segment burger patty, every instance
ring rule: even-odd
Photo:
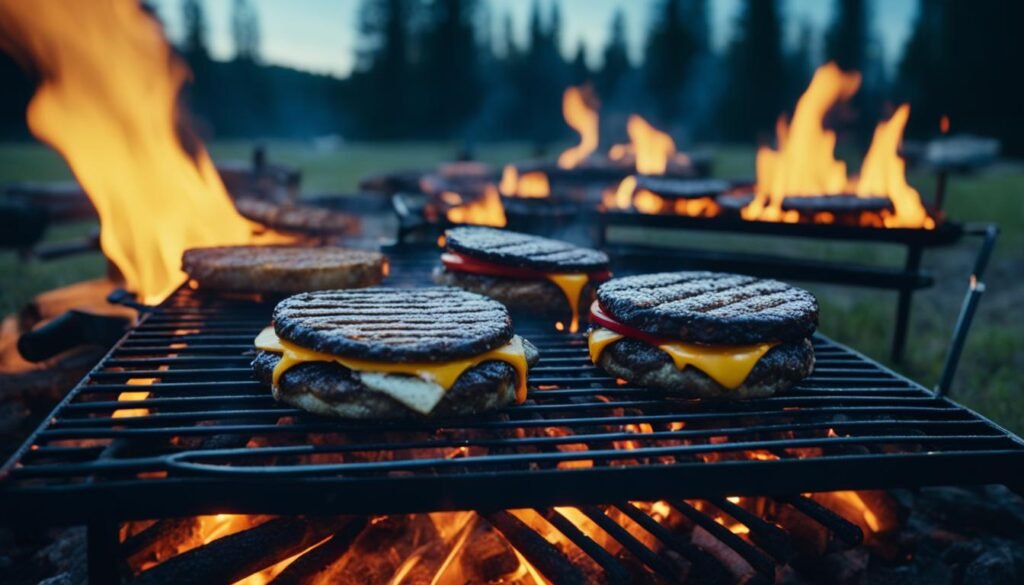
[[[416,289],[374,288],[309,292],[290,297],[278,303],[273,314],[275,331],[279,338],[318,352],[354,358],[388,362],[444,362],[459,358],[475,356],[508,343],[514,334],[507,308],[492,299],[456,288],[435,287]]]
[[[349,235],[359,232],[359,220],[351,215],[326,208],[290,203],[280,204],[253,198],[240,198],[235,201],[235,207],[241,215],[255,222],[277,230],[313,235]]]
[[[716,399],[744,399],[771,396],[785,391],[809,375],[813,370],[815,360],[813,346],[809,339],[777,345],[771,349],[756,363],[748,376],[740,386],[734,389],[725,388],[699,369],[689,366],[680,370],[665,352],[642,341],[626,338],[611,344],[600,354],[599,365],[610,374],[636,384],[674,396],[693,398]]]
[[[689,199],[709,197],[714,197],[730,189],[730,183],[724,180],[712,179],[686,179],[660,176],[640,175],[637,179],[636,189],[650,191],[664,198],[681,199]]]
[[[359,419],[399,419],[425,416],[386,393],[365,384],[361,373],[332,362],[309,362],[294,366],[282,374],[277,388],[273,388],[274,397],[278,400],[320,415]],[[487,361],[466,370],[440,400],[428,416],[435,417],[452,417],[472,415],[495,410],[516,403],[517,374],[510,364],[499,361]],[[279,354],[260,350],[252,363],[257,379],[271,386],[273,371],[280,360]],[[528,363],[531,367],[539,360],[539,354],[535,347],[524,339],[523,344]],[[386,383],[401,383],[402,374],[385,375]]]
[[[810,337],[816,328],[818,317],[818,302],[808,291],[777,281],[734,274],[705,272],[674,272],[642,275],[613,279],[600,286],[597,295],[601,308],[615,320],[653,336],[690,342],[720,345],[745,345],[768,340],[797,341]]]
[[[446,231],[446,245],[449,250],[475,258],[504,265],[550,272],[592,272],[608,269],[609,259],[605,252],[576,246],[566,242],[520,233],[484,227],[458,227]]]
[[[506,278],[447,270],[442,267],[435,270],[433,276],[434,282],[440,285],[454,286],[495,299],[513,310],[528,310],[534,315],[548,317],[562,317],[568,315],[571,310],[565,295],[560,288],[550,281],[545,279],[528,280],[513,278]],[[595,297],[595,287],[589,283],[581,290],[580,308],[588,307]]]
[[[182,259],[182,269],[204,288],[241,291],[291,293],[314,290],[363,287],[378,284],[384,277],[386,258],[379,252],[330,247],[256,246],[228,246],[190,249],[185,252]]]

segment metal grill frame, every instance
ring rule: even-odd
[[[366,424],[327,420],[275,404],[268,391],[252,380],[246,353],[257,331],[269,322],[271,304],[208,296],[183,288],[138,323],[60,404],[0,471],[0,508],[8,518],[28,517],[35,522],[72,523],[100,518],[124,520],[226,512],[278,514],[329,513],[383,514],[448,510],[486,510],[729,495],[779,495],[823,491],[1011,481],[1024,460],[1024,442],[991,421],[822,336],[815,337],[818,371],[788,395],[734,404],[667,401],[613,379],[589,363],[584,340],[517,317],[517,331],[539,346],[543,358],[530,375],[530,402],[501,414],[442,425],[444,434],[463,427],[488,430],[563,427],[576,429],[571,436],[473,437],[445,441],[434,423]],[[489,453],[452,459],[434,457],[297,467],[282,461],[261,469],[203,464],[226,455],[230,465],[261,451],[234,442],[231,449],[199,449],[165,454],[172,436],[242,437],[278,433],[349,432],[349,440],[385,429],[396,433],[427,430],[426,446],[453,448],[483,443]],[[422,252],[392,254],[392,285],[426,284],[437,253]],[[769,451],[781,459],[705,462],[696,455],[745,450]],[[366,451],[351,444],[327,447],[275,447],[277,456],[300,456],[327,450]],[[612,448],[611,441],[698,440],[692,445],[657,444],[628,451]],[[592,429],[596,425],[622,425],[628,423],[651,423],[654,434]],[[150,408],[159,412],[138,418],[108,418],[115,409]],[[124,391],[151,391],[159,394],[143,401],[115,401]],[[111,440],[91,447],[51,444],[69,438]],[[785,449],[820,448],[830,454],[798,459]],[[385,444],[375,439],[374,450],[397,450],[411,446],[392,437]],[[188,356],[167,357],[172,344],[190,343]],[[767,440],[758,435],[784,431],[815,434]],[[150,386],[127,385],[127,379],[157,377],[162,381]],[[558,451],[556,444],[587,443],[588,451]],[[592,460],[593,468],[559,468],[558,463]],[[668,430],[667,422],[688,422],[683,430]],[[630,409],[627,416],[609,416],[613,408]],[[202,323],[198,336],[179,332]],[[595,395],[605,396],[609,402],[581,402]],[[825,437],[828,428],[849,436]],[[718,436],[731,437],[725,444],[711,441]],[[295,417],[295,422],[280,424],[280,417]]]

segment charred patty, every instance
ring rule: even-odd
[[[603,351],[597,364],[611,375],[654,390],[677,396],[713,399],[744,399],[770,396],[783,392],[810,374],[814,365],[814,352],[810,339],[794,343],[783,343],[772,348],[756,363],[748,376],[740,386],[730,389],[724,387],[702,371],[693,367],[679,369],[668,355],[656,347],[642,341],[626,338],[611,345]]]
[[[817,323],[818,306],[810,292],[780,282],[732,274],[701,272],[679,272],[637,276],[611,280],[599,288],[593,314],[598,327],[591,334],[591,354],[597,354],[596,363],[612,375],[667,394],[686,397],[740,399],[770,396],[784,391],[813,372],[814,348],[810,340]],[[604,346],[594,344],[601,336],[611,341]]]
[[[706,272],[672,272],[618,278],[603,284],[596,293],[600,305],[612,318],[653,336],[705,344],[748,344],[771,340],[799,341],[810,336],[816,328],[818,313],[817,300],[807,291],[778,281],[734,274]]]
[[[298,362],[282,372],[274,385],[274,371],[283,358],[279,352],[261,349],[252,365],[257,378],[271,386],[276,399],[315,413],[349,418],[384,419],[424,416],[462,416],[494,410],[516,402],[519,374],[509,362],[480,355],[521,345],[527,364],[532,365],[539,357],[533,345],[513,334],[507,308],[490,299],[455,288],[407,289],[372,288],[368,289],[311,292],[293,296],[279,303],[274,312],[274,333],[278,339],[304,351],[316,352],[310,360]],[[406,373],[387,372],[389,366],[403,363],[419,372],[435,367],[444,367],[458,360],[470,360],[471,365],[460,373],[449,388],[443,389],[437,379]]]
[[[533,315],[554,318],[564,317],[571,309],[565,294],[559,287],[549,280],[525,280],[516,278],[464,273],[438,268],[434,273],[435,284],[457,287],[498,300],[510,308],[517,310],[528,310]],[[596,287],[588,283],[581,292],[579,306],[586,307],[593,301]]]
[[[386,269],[386,259],[380,252],[327,247],[260,246],[229,246],[190,249],[185,252],[182,259],[182,269],[203,288],[246,292],[291,293],[314,290],[366,287],[377,284],[383,279]]]
[[[308,205],[304,205],[291,202],[279,203],[252,198],[240,198],[235,201],[235,207],[241,215],[255,222],[276,230],[314,236],[347,235],[358,233],[360,225],[358,219],[351,215],[334,210]]]
[[[484,227],[460,227],[445,231],[446,247],[450,250],[471,257],[498,264],[547,272],[590,272],[608,269],[609,259],[605,252],[581,247],[562,241],[510,231]]]

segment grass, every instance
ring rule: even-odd
[[[1003,231],[985,279],[988,286],[962,358],[952,396],[1017,432],[1024,433],[1024,320],[1019,304],[1024,294],[1024,167],[1006,162],[975,176],[951,177],[946,206],[950,216],[962,221],[997,222]],[[320,148],[304,143],[273,143],[269,145],[270,159],[302,168],[305,192],[354,192],[361,176],[392,169],[431,166],[458,154],[457,143],[344,144],[336,148]],[[927,252],[923,265],[936,276],[936,287],[917,293],[912,316],[909,350],[905,362],[891,366],[928,386],[937,381],[951,332],[966,286],[976,242],[970,241],[950,249]],[[822,303],[822,330],[832,337],[886,363],[895,308],[895,293],[810,285]],[[21,261],[13,252],[0,252],[0,309],[4,314],[19,308],[37,292],[104,273],[104,261],[98,253],[45,263]],[[769,242],[749,237],[689,234],[672,237],[684,243],[697,242],[715,247],[780,252],[839,261],[898,265],[903,261],[896,248],[853,244],[818,245],[800,241]],[[17,180],[57,180],[71,177],[62,160],[43,145],[0,145],[0,184]],[[724,177],[751,177],[754,154],[751,148],[727,147],[717,149],[715,164],[717,174]],[[481,160],[496,163],[526,158],[532,153],[525,144],[483,145],[474,154]],[[214,143],[210,150],[216,160],[249,158],[251,142]],[[95,227],[87,223],[54,227],[47,237],[54,241],[82,237]],[[934,188],[933,176],[913,172],[909,181],[929,198]],[[630,236],[639,239],[662,239],[665,235],[641,231]]]

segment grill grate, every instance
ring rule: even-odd
[[[982,417],[824,337],[816,337],[817,371],[788,395],[736,404],[666,401],[630,385],[620,384],[589,363],[584,337],[556,333],[549,325],[516,319],[516,331],[535,343],[543,356],[531,373],[528,403],[494,415],[462,421],[387,423],[335,422],[280,405],[250,376],[251,340],[267,324],[272,305],[245,298],[212,297],[183,287],[129,333],[68,397],[4,467],[0,508],[13,515],[32,513],[32,519],[71,522],[98,517],[129,519],[222,512],[289,514],[311,513],[396,513],[458,509],[496,509],[675,498],[708,498],[723,495],[783,495],[816,491],[973,482],[1005,482],[1024,458],[1024,443]],[[425,283],[437,257],[432,253],[394,253],[391,284],[401,286]]]

